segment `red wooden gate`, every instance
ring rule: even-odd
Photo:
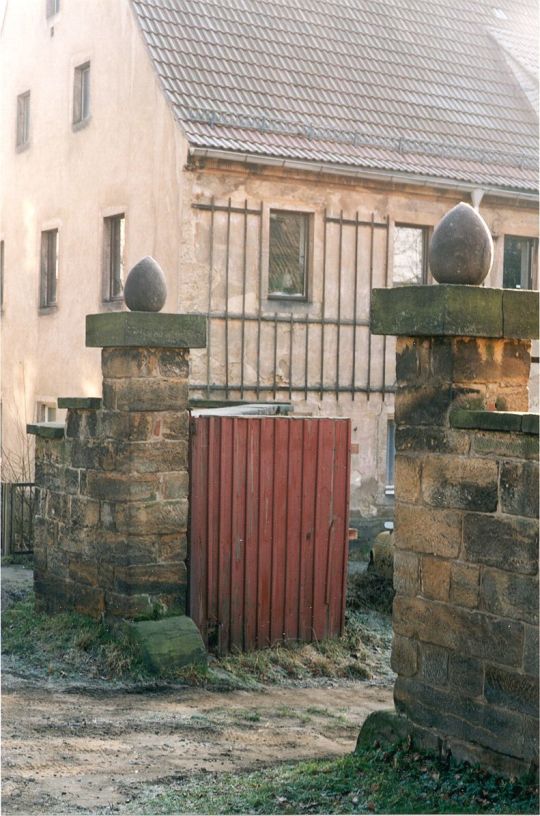
[[[294,639],[305,641],[339,635],[343,630],[347,565],[350,441],[350,419],[274,417],[229,417],[213,415],[192,419],[190,558],[190,614],[198,626],[208,647],[222,654],[234,649],[247,650],[264,647],[279,640]]]

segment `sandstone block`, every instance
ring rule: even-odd
[[[421,464],[420,459],[397,454],[395,462],[395,484],[396,498],[400,501],[417,503],[420,492]]]
[[[189,491],[189,472],[186,470],[159,474],[160,486],[160,494],[163,499],[175,499],[188,497]]]
[[[115,469],[121,473],[132,473],[147,474],[158,473],[162,471],[182,471],[187,469],[189,452],[187,440],[157,440],[148,442],[127,442],[118,444],[115,453]]]
[[[503,462],[501,466],[500,483],[500,490],[501,508],[503,512],[538,519],[539,509],[539,470],[537,462]]]
[[[395,551],[394,558],[393,585],[396,591],[406,595],[415,596],[419,590],[419,558],[415,553],[404,551]]]
[[[163,379],[140,378],[130,379],[121,380],[104,380],[103,387],[104,407],[124,411],[163,411],[186,410],[188,406],[188,381],[171,381]]]
[[[449,654],[448,671],[448,677],[450,685],[457,688],[464,696],[479,697],[483,694],[484,678],[484,664],[479,660],[474,657],[453,652]]]
[[[132,532],[138,535],[157,535],[175,533],[179,534],[186,530],[188,517],[188,503],[186,499],[176,500],[132,503],[128,505],[120,503],[112,504],[107,503],[109,508],[105,510],[106,519],[109,510],[111,514],[109,521],[109,529],[120,531]]]
[[[440,456],[426,456],[423,464],[422,491],[424,499],[428,504],[438,507],[459,508],[489,512],[496,511],[498,498],[498,470],[496,462],[485,459],[466,459],[462,457],[444,455]]]
[[[452,401],[452,390],[450,386],[430,385],[416,387],[398,387],[395,398],[395,417],[398,424],[413,426],[440,426],[445,424],[448,411]]]
[[[491,432],[487,433],[477,432],[472,435],[472,445],[474,452],[480,455],[497,455],[495,456],[523,459],[532,459],[536,460],[538,456],[538,439],[531,435],[520,433],[522,434],[497,433]]]
[[[430,556],[422,556],[421,561],[421,590],[423,595],[428,598],[443,601],[449,601],[450,582],[451,562]]]
[[[521,712],[536,717],[538,716],[539,700],[539,683],[538,678],[507,670],[500,667],[488,664],[485,669],[484,695],[488,703]]]
[[[538,677],[539,673],[539,631],[537,626],[524,626],[525,634],[523,658],[523,670],[526,674]]]
[[[141,621],[130,625],[129,630],[132,639],[142,651],[144,661],[151,670],[158,674],[166,674],[179,668],[187,666],[199,666],[206,667],[207,661],[207,655],[201,635],[194,622],[188,616],[176,616],[154,621]]]
[[[78,558],[71,558],[69,562],[68,573],[69,580],[73,581],[73,582],[95,587],[99,587],[98,572],[98,566],[96,561],[84,561]]]
[[[180,586],[185,586],[187,580],[185,562],[179,561],[162,564],[150,563],[115,567],[114,577],[115,581],[115,591],[122,594],[134,594],[147,593],[151,595],[162,593],[174,593],[180,590]]]
[[[490,749],[510,756],[532,760],[536,755],[538,743],[538,721],[532,718],[514,711],[507,711],[460,694],[454,689],[436,689],[421,682],[416,678],[398,677],[393,691],[397,710],[405,714],[421,726],[433,728],[440,734],[469,742],[473,742]]]
[[[472,562],[533,575],[538,569],[538,527],[534,521],[501,515],[493,516],[475,513],[465,513],[463,524],[463,558]]]
[[[420,673],[424,681],[430,685],[441,686],[446,685],[448,678],[448,654],[447,650],[441,648],[430,644],[422,643],[419,645],[420,657]]]
[[[63,521],[66,517],[68,510],[68,496],[64,493],[54,492],[50,490],[47,497],[46,510],[47,518],[58,521]]]
[[[476,608],[478,605],[480,572],[479,567],[461,562],[454,562],[451,567],[450,592],[450,599],[452,603],[470,608]]]
[[[99,502],[92,499],[79,496],[71,496],[69,499],[69,511],[72,528],[85,527],[94,527],[98,524],[100,516],[100,509]]]
[[[480,592],[480,608],[493,614],[530,623],[538,623],[538,577],[511,573],[489,568],[483,571]]]
[[[392,641],[391,666],[396,673],[408,676],[413,676],[416,674],[418,665],[417,656],[417,643],[413,640],[395,634]]]
[[[128,595],[106,590],[104,595],[105,613],[108,617],[134,619],[141,617],[151,617],[154,613],[154,601],[148,594]]]
[[[396,451],[401,453],[416,452],[426,452],[467,454],[470,447],[470,435],[465,431],[458,431],[446,428],[424,426],[420,427],[410,426],[398,426],[396,430]]]
[[[520,666],[522,661],[523,643],[524,637],[523,624],[512,620],[499,620],[491,615],[459,608],[452,605],[397,594],[394,600],[393,615],[394,631],[403,636],[413,638],[459,652],[464,655],[500,662],[502,665]]]
[[[482,383],[513,384],[520,383],[526,386],[529,377],[530,365],[530,343],[526,341],[506,339],[461,337],[453,339],[453,380],[457,383],[464,383],[477,382]]]
[[[87,493],[89,497],[96,499],[103,499],[109,501],[145,500],[156,500],[159,489],[159,481],[157,476],[151,475],[142,476],[132,473],[126,474],[113,472],[87,471]]]
[[[102,348],[101,362],[103,377],[107,379],[125,378],[158,377],[160,374],[158,360],[159,350],[139,347],[128,347],[124,348]]]
[[[457,557],[461,546],[462,513],[452,510],[444,510],[403,504],[398,501],[395,512],[395,521],[394,544],[397,549],[407,549],[415,552],[428,553],[442,557],[451,558]]]

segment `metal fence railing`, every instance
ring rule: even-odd
[[[22,482],[18,483],[1,483],[0,488],[1,523],[1,555],[22,554],[29,554],[33,552],[33,540],[36,491],[35,484],[30,482]]]

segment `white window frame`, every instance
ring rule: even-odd
[[[16,136],[16,149],[21,150],[29,146],[30,142],[30,89],[17,96]]]
[[[73,84],[73,113],[72,120],[73,128],[77,129],[88,123],[91,117],[90,111],[91,105],[91,62],[88,60],[74,67]]]

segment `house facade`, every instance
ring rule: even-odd
[[[122,309],[122,282],[128,269],[144,255],[152,255],[164,269],[169,287],[165,311],[202,313],[209,317],[208,349],[192,353],[192,399],[226,402],[257,401],[290,403],[296,415],[351,416],[353,431],[351,509],[366,522],[392,516],[394,342],[369,333],[370,291],[375,287],[431,282],[427,259],[430,234],[442,216],[462,199],[478,206],[494,237],[495,261],[486,285],[537,288],[538,209],[534,45],[534,3],[439,3],[428,12],[409,0],[398,6],[389,0],[341,0],[330,8],[318,0],[294,0],[261,6],[253,0],[114,0],[30,0],[4,3],[0,34],[2,194],[2,425],[4,466],[20,467],[27,422],[62,417],[55,403],[59,396],[93,396],[99,393],[99,352],[84,347],[84,318],[90,312]]]

